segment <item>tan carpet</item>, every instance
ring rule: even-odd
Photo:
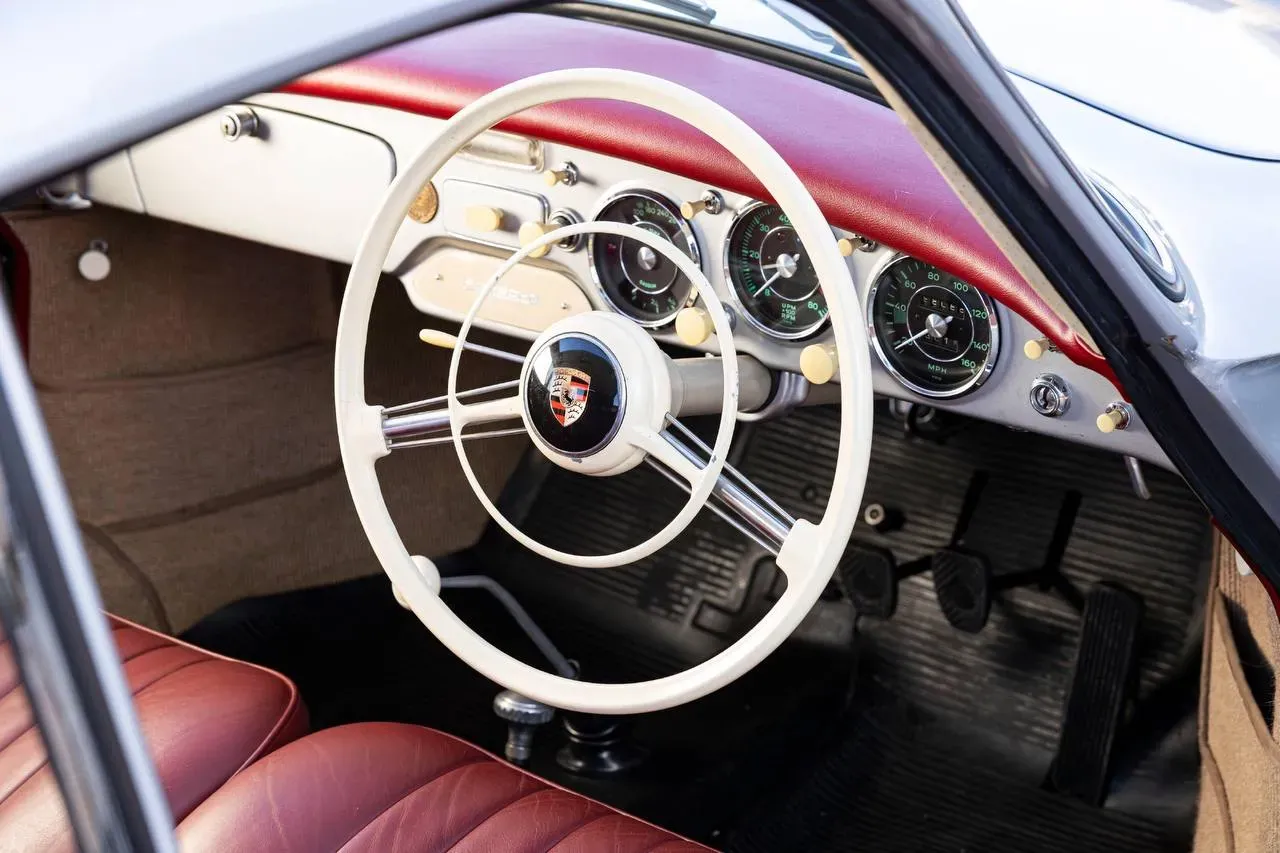
[[[207,613],[237,598],[328,582],[379,571],[351,505],[339,464],[332,406],[332,346],[343,270],[325,261],[134,214],[99,208],[80,213],[14,217],[10,220],[32,260],[31,369],[108,610],[164,630],[180,631]],[[379,463],[390,506],[414,552],[438,555],[473,543],[486,517],[466,486],[450,447],[402,451]],[[427,320],[412,308],[397,282],[384,280],[370,331],[370,402],[399,402],[442,393],[448,353],[418,344],[415,333]],[[472,444],[473,464],[490,494],[496,493],[526,445],[524,438]],[[75,270],[78,255],[98,238],[108,243],[113,272],[101,283],[86,282]],[[467,366],[464,386],[514,378],[513,367],[474,357]]]
[[[1199,853],[1272,853],[1280,850],[1280,737],[1276,725],[1276,673],[1280,660],[1280,626],[1272,599],[1256,575],[1243,576],[1237,571],[1236,552],[1221,534],[1217,534],[1214,580],[1209,599],[1204,650],[1199,733],[1202,781],[1194,849]]]

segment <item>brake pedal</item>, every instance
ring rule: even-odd
[[[1116,585],[1099,584],[1092,587],[1085,597],[1079,646],[1065,705],[1058,750],[1049,772],[1048,787],[1098,807],[1105,801],[1108,788],[1111,759],[1117,733],[1123,720],[1135,663],[1135,655],[1143,608],[1142,598]]]
[[[933,555],[932,570],[936,597],[940,608],[948,622],[956,629],[969,633],[977,633],[986,625],[990,614],[993,590],[992,570],[986,558],[979,554],[956,548],[944,548]]]

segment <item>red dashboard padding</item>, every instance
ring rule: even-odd
[[[289,92],[378,105],[436,117],[448,117],[478,97],[512,81],[550,70],[584,67],[624,68],[663,77],[706,95],[744,119],[789,162],[832,223],[928,261],[972,283],[1025,317],[1075,362],[1111,377],[1111,370],[1026,283],[949,186],[896,114],[890,109],[799,74],[714,49],[628,29],[550,15],[523,13],[492,18],[414,40],[304,77],[284,87]],[[503,129],[622,158],[758,198],[767,197],[760,181],[718,143],[695,128],[647,108],[615,101],[577,101],[551,104],[521,113],[499,126]]]

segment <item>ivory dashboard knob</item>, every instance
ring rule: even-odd
[[[1028,341],[1024,344],[1023,349],[1024,355],[1031,360],[1038,360],[1047,352],[1053,348],[1052,343],[1046,336],[1038,339]]]
[[[723,198],[720,194],[712,190],[708,190],[697,200],[683,202],[680,207],[681,215],[687,220],[693,220],[696,216],[704,211],[713,215],[719,214],[724,208]]]
[[[714,325],[710,313],[703,308],[695,307],[688,307],[681,310],[676,316],[675,327],[677,335],[684,344],[691,347],[698,346],[707,340],[714,332]]]
[[[1107,434],[1117,430],[1123,430],[1127,428],[1131,420],[1131,415],[1127,405],[1123,403],[1116,402],[1108,405],[1104,411],[1096,420],[1096,425],[1100,432]]]
[[[540,238],[553,229],[552,225],[533,221],[529,221],[522,224],[518,231],[518,238],[521,246],[525,246]],[[542,246],[528,255],[532,258],[539,258],[547,254],[551,248],[550,244]]]
[[[565,162],[553,169],[546,170],[542,173],[544,181],[548,187],[553,187],[559,184],[563,184],[567,186],[573,186],[578,182],[579,174],[577,167],[572,162]]]
[[[505,213],[502,209],[494,207],[481,205],[473,205],[466,208],[464,218],[465,224],[469,230],[481,232],[488,232],[500,230]]]
[[[837,242],[837,247],[840,254],[845,257],[849,257],[859,250],[866,252],[874,251],[879,246],[876,242],[860,235],[855,234],[850,238],[840,238]]]
[[[828,383],[838,375],[838,362],[836,348],[833,344],[813,344],[804,348],[800,355],[800,369],[803,376],[810,382],[816,385]]]

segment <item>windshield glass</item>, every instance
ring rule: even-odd
[[[833,36],[830,29],[814,16],[784,0],[593,0],[599,4],[643,11],[714,27],[761,41],[782,46],[856,69],[858,65]]]

